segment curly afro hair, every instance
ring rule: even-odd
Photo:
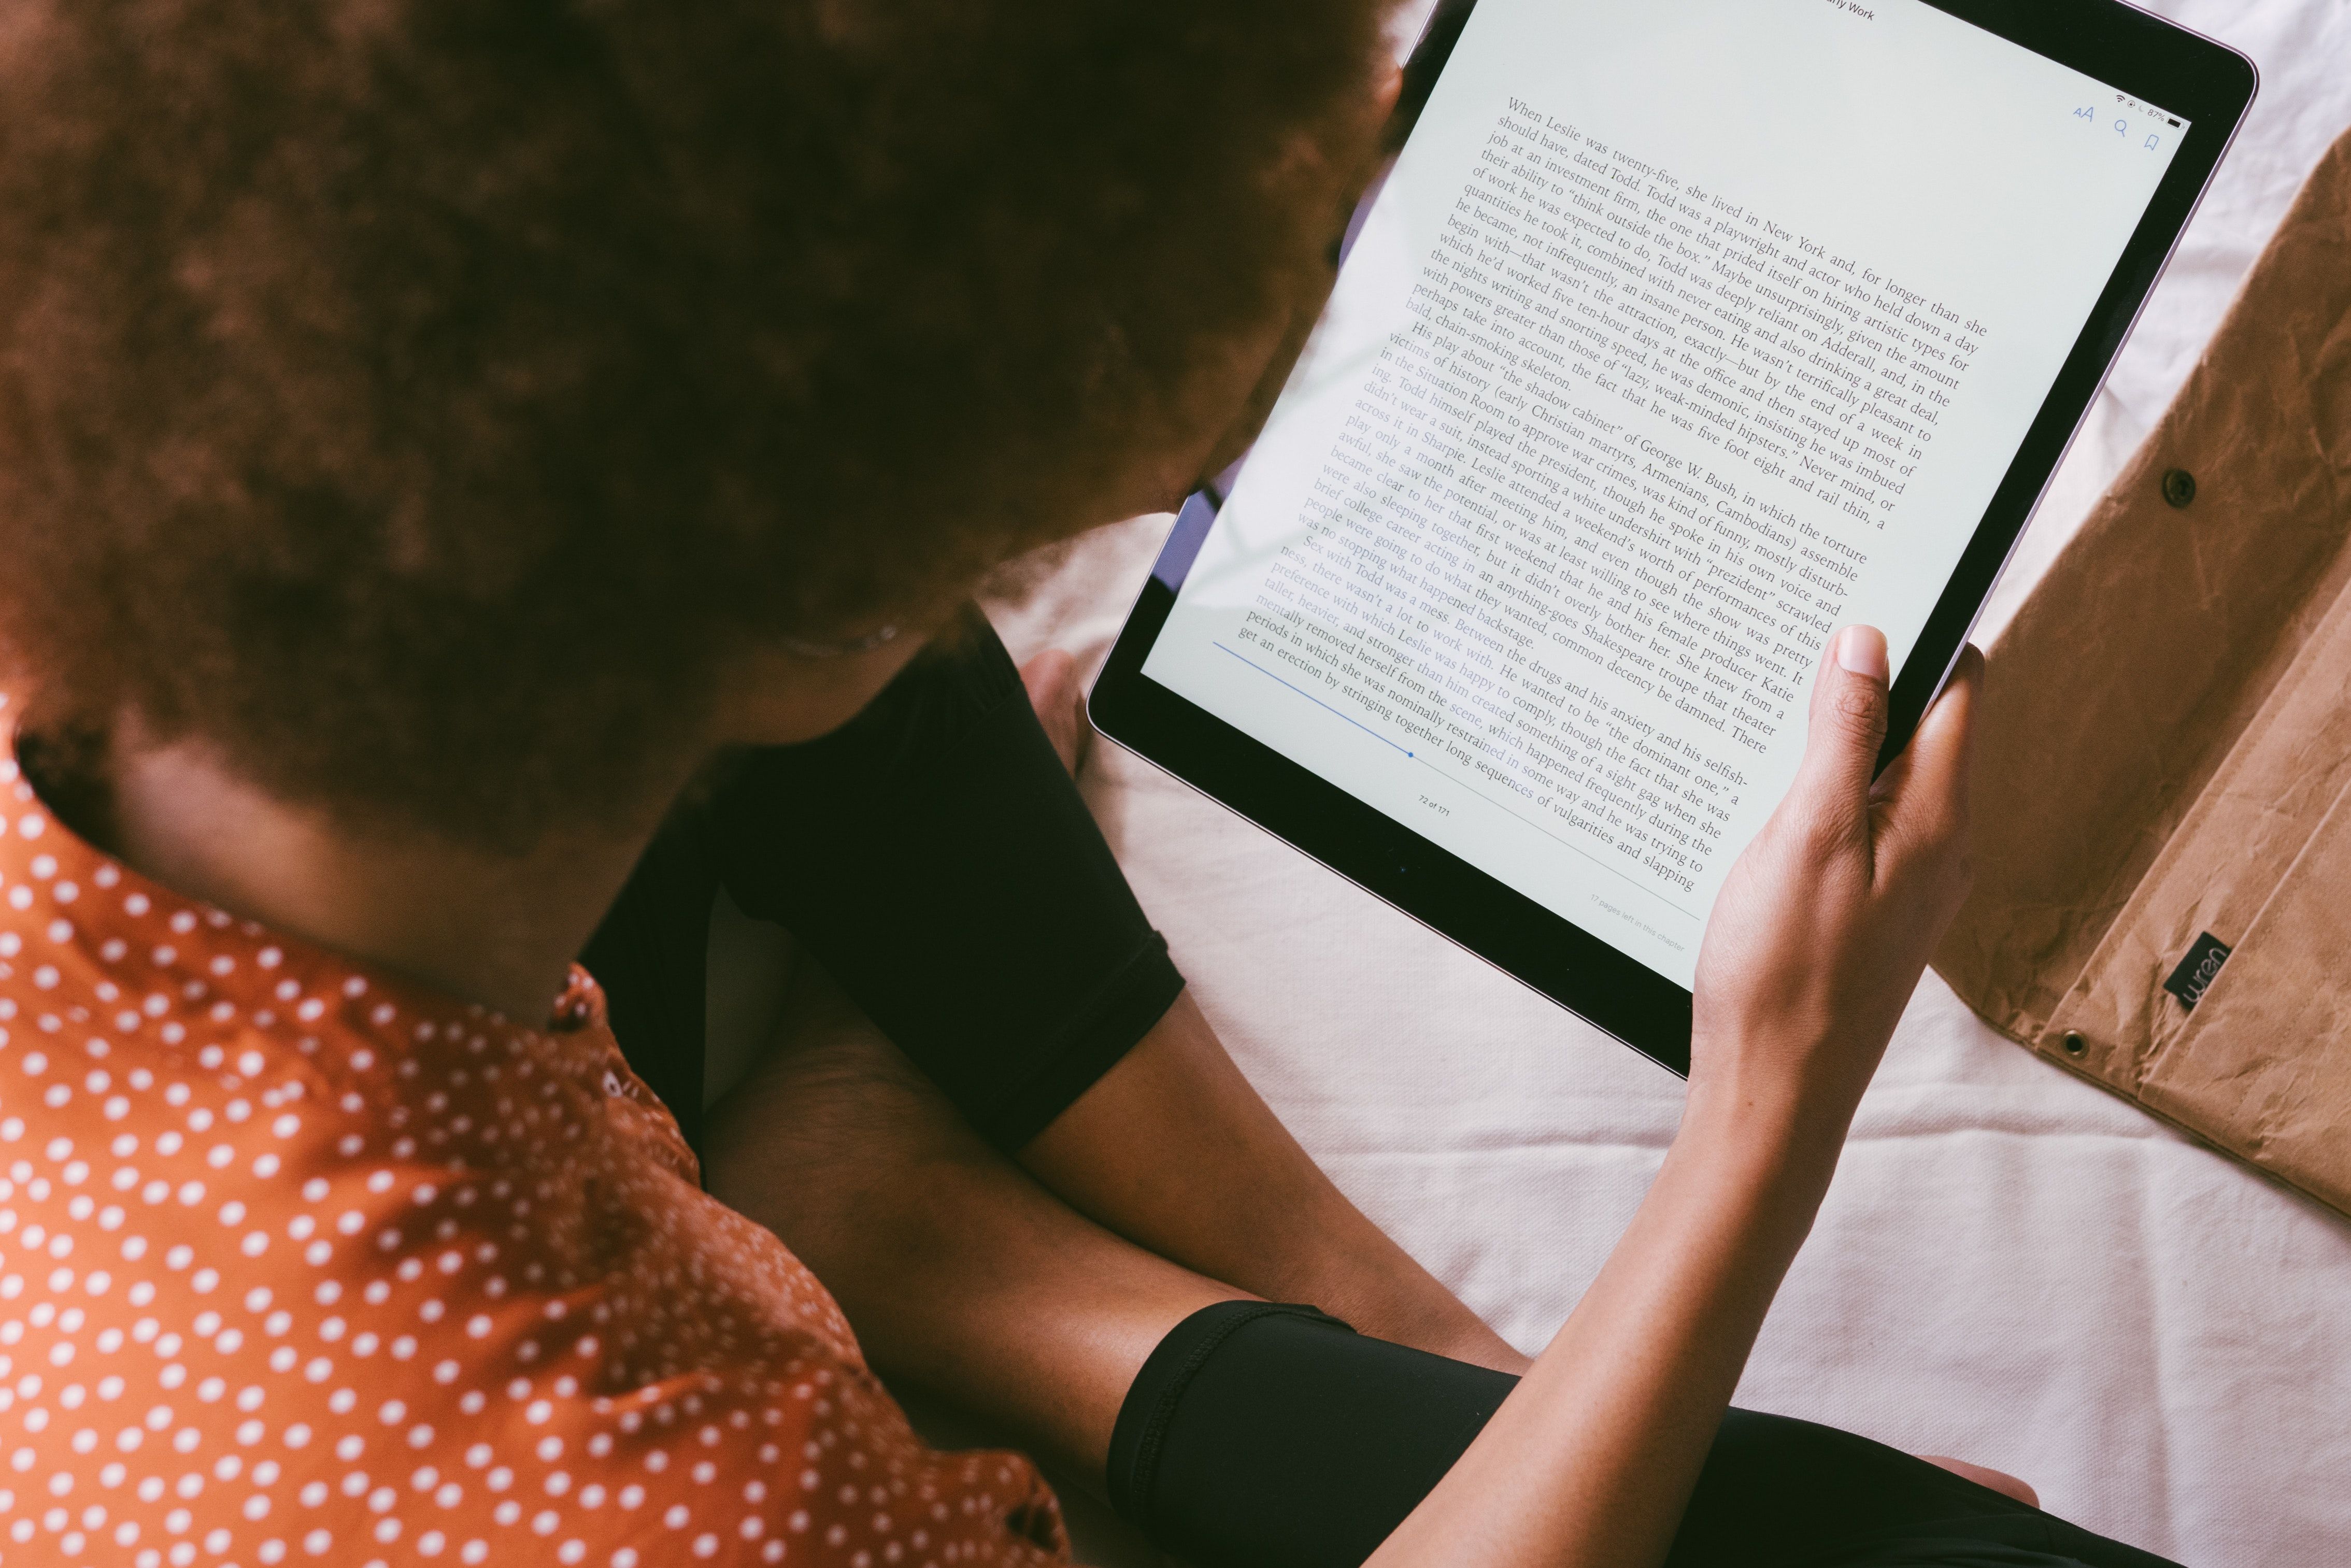
[[[1196,0],[1149,6],[1095,0],[20,0],[0,16],[0,636],[46,727],[90,732],[129,708],[157,736],[201,735],[266,789],[370,821],[517,848],[551,826],[640,809],[662,747],[705,720],[730,652],[775,634],[820,636],[955,592],[1013,553],[1094,522],[1112,476],[1201,433],[1201,385],[1321,296],[1336,198],[1376,132],[1364,107],[1384,46],[1379,0]]]

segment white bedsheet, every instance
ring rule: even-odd
[[[2006,1043],[1929,976],[1898,1031],[1818,1227],[1780,1298],[1738,1396],[1742,1404],[1840,1425],[1911,1449],[1952,1453],[2025,1476],[2055,1511],[2190,1564],[2351,1564],[2351,1227]],[[1098,742],[1083,777],[1089,799],[1208,1012],[1253,1080],[1349,1195],[1517,1344],[1534,1351],[1563,1319],[1642,1197],[1677,1123],[1681,1086],[1666,1073],[1144,763]],[[2252,54],[2265,82],[2258,105],[2031,531],[1980,637],[1995,630],[2171,396],[2306,171],[2351,118],[2351,4],[2344,0],[2170,0],[2153,8]],[[1053,643],[1097,657],[1124,613],[1167,522],[1148,517],[1093,535],[1035,595],[998,617],[1017,655]],[[1100,1531],[1081,1531],[1091,1562],[1153,1560]]]

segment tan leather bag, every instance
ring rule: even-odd
[[[1989,653],[1977,794],[1978,882],[1935,966],[1975,1010],[2019,1042],[2342,1211],[2351,1214],[2351,134],[2316,169],[2172,407]]]

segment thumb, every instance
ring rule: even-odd
[[[1817,826],[1843,831],[1856,831],[1866,824],[1869,789],[1887,727],[1889,666],[1886,637],[1874,627],[1855,624],[1842,629],[1827,644],[1812,695],[1807,747],[1791,794]]]

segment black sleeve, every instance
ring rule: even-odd
[[[1517,1385],[1515,1377],[1364,1336],[1314,1309],[1236,1301],[1203,1309],[1170,1332],[1139,1372],[1114,1425],[1107,1476],[1112,1504],[1163,1549],[1186,1560],[1240,1568],[1356,1568],[1435,1487]],[[1667,1568],[2169,1568],[2161,1559],[2109,1541],[1867,1438],[1803,1421],[1736,1409],[1728,1412],[1686,1510]]]
[[[730,768],[704,810],[704,839],[719,877],[745,913],[782,924],[993,1145],[1009,1153],[1026,1144],[1088,1089],[1167,1012],[1184,983],[1037,719],[1009,654],[976,608],[847,727],[813,743],[747,753]]]
[[[634,867],[628,882],[579,957],[605,992],[610,1026],[632,1069],[670,1110],[690,1148],[701,1153],[705,1074],[708,934],[718,880],[706,851],[698,812],[674,811]]]

